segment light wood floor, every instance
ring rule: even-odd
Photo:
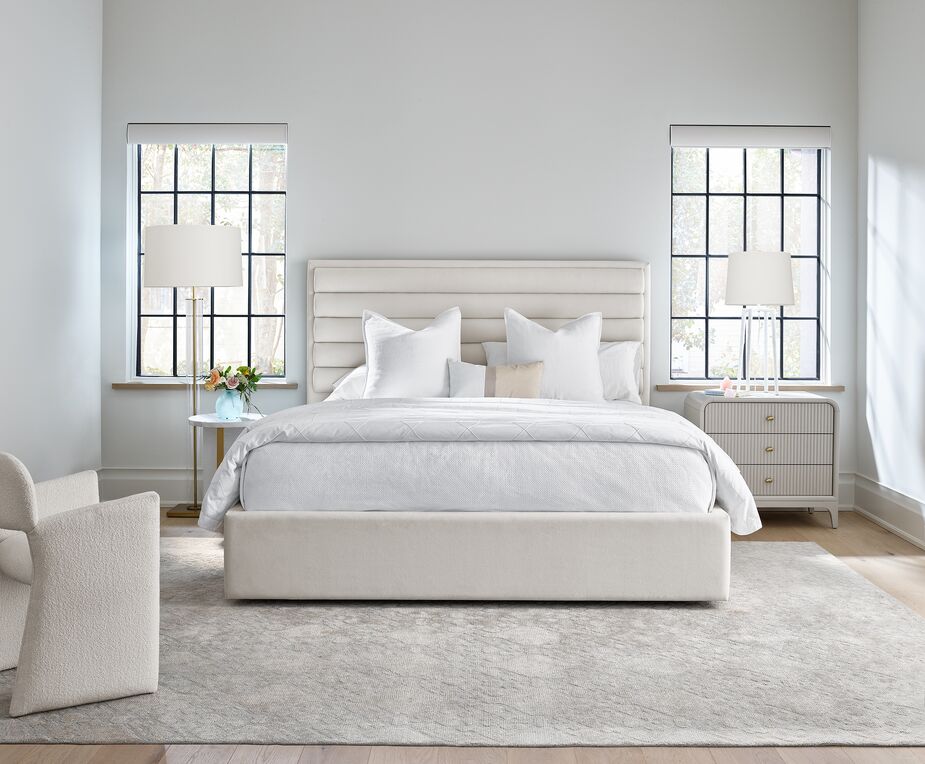
[[[60,763],[93,764],[161,762],[172,764],[633,764],[925,764],[925,748],[557,748],[553,749],[326,746],[169,745],[126,746],[0,745],[0,764],[55,764]],[[909,544],[856,513],[842,513],[839,530],[828,528],[828,513],[763,513],[764,529],[740,541],[815,541],[925,618],[925,551]],[[162,531],[163,536],[189,536],[212,535],[197,529],[192,521],[163,518]]]

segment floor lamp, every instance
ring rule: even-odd
[[[202,290],[206,288],[242,286],[241,245],[241,229],[225,226],[199,225],[160,225],[147,227],[145,233],[144,271],[143,282],[145,287],[187,287],[192,291],[186,300],[187,334],[186,345],[190,409],[193,416],[199,413],[199,377],[209,369],[210,361],[202,340],[203,304]],[[198,483],[198,429],[192,426],[193,490],[191,503],[177,506],[167,512],[169,517],[197,517],[200,509]]]
[[[794,305],[793,279],[789,254],[784,252],[740,252],[729,254],[725,300],[727,306],[742,306],[739,349],[741,369],[736,388],[737,392],[750,392],[752,384],[750,364],[754,339],[755,321],[761,323],[761,367],[763,371],[764,392],[779,393],[778,351],[774,326],[776,307]]]

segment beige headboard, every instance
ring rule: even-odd
[[[462,312],[462,360],[474,363],[485,363],[481,341],[505,341],[504,308],[509,306],[552,330],[583,314],[599,311],[604,315],[602,341],[634,340],[643,341],[643,371],[640,392],[643,403],[649,401],[649,264],[632,261],[387,260],[313,260],[308,264],[308,290],[307,363],[309,403],[322,400],[331,392],[334,381],[365,361],[360,319],[363,309],[371,309],[414,329],[426,326],[440,311],[458,305]]]

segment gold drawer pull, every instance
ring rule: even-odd
[[[775,420],[775,416],[772,414],[770,414],[766,416],[766,421],[768,422],[772,422]]]
[[[764,480],[765,484],[769,484],[773,483],[773,477],[766,477]]]
[[[766,453],[770,453],[774,452],[774,447],[772,446],[768,446],[764,449]]]

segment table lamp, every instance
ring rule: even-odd
[[[199,413],[199,376],[208,369],[208,359],[203,351],[202,335],[203,313],[203,297],[197,295],[197,288],[242,286],[241,245],[241,229],[227,226],[199,225],[158,225],[146,227],[143,282],[145,287],[189,287],[192,295],[186,299],[188,380],[190,388],[190,405],[193,416]],[[168,511],[169,517],[197,517],[200,509],[198,491],[198,435],[196,427],[191,427],[193,451],[193,492],[191,504],[178,506]]]
[[[775,307],[795,304],[790,254],[783,252],[741,252],[729,254],[725,299],[726,306],[742,305],[739,349],[741,370],[737,384],[737,391],[747,392],[751,390],[750,363],[755,320],[762,324],[761,355],[764,379],[764,392],[768,392],[772,382],[774,394],[779,393],[779,381],[777,343],[773,325]],[[769,367],[773,372],[773,376],[769,376]]]

